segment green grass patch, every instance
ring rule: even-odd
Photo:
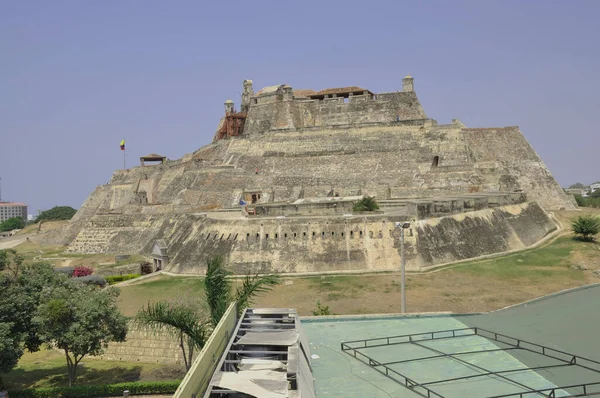
[[[583,274],[570,272],[569,268],[571,264],[569,257],[571,252],[580,248],[580,242],[575,241],[569,237],[561,237],[547,246],[488,260],[476,261],[457,266],[451,268],[453,271],[467,273],[474,275],[501,279],[534,278],[547,278],[555,276],[563,277],[569,279],[583,279]]]
[[[176,277],[162,275],[148,279],[126,286],[120,287],[121,294],[119,298],[119,307],[126,316],[134,316],[140,308],[145,307],[148,303],[163,300],[173,299],[174,300],[187,300],[192,299],[203,300],[205,296],[204,281],[204,277]]]
[[[109,285],[112,285],[121,282],[134,279],[139,277],[142,275],[140,274],[127,274],[123,275],[119,275],[109,276],[105,277],[105,278]]]
[[[146,363],[104,360],[86,357],[78,367],[77,376],[77,385],[95,385],[125,382],[171,380],[180,379],[184,371],[182,366],[167,365],[155,363]],[[43,349],[35,353],[25,353],[15,368],[8,373],[0,375],[8,391],[34,388],[66,387],[68,383],[66,360],[62,351]],[[164,372],[164,366],[171,367],[171,372]]]
[[[367,286],[369,277],[367,276],[340,275],[338,276],[314,277],[309,278],[311,287],[319,292],[336,292],[356,290],[364,290]]]

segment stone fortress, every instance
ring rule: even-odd
[[[468,128],[457,119],[442,125],[427,116],[414,90],[414,80],[409,75],[402,80],[402,91],[375,94],[357,86],[318,91],[296,90],[286,85],[266,87],[255,94],[252,81],[245,80],[239,113],[229,99],[212,143],[178,160],[168,160],[155,153],[141,158],[142,166],[115,172],[109,184],[97,187],[66,227],[37,237],[44,242],[68,244],[68,251],[83,253],[135,253],[160,255],[162,268],[175,273],[203,274],[207,256],[223,254],[234,272],[280,272],[285,273],[395,270],[400,262],[399,232],[394,223],[408,220],[412,224],[406,232],[407,268],[415,270],[455,261],[532,246],[558,227],[546,210],[573,209],[576,205],[563,191],[517,127]],[[362,214],[352,213],[352,204],[365,195],[375,196],[382,209]]]

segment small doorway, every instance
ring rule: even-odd
[[[432,164],[432,167],[438,167],[439,165],[439,156],[434,156]]]

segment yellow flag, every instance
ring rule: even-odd
[[[121,150],[125,150],[125,141],[124,139],[120,142],[120,146]]]

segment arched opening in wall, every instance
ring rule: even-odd
[[[350,238],[353,238],[353,231],[350,231]]]
[[[432,164],[432,167],[438,167],[439,165],[439,160],[440,160],[439,156],[435,155],[437,156],[434,156]]]
[[[296,239],[297,233],[294,233],[293,237],[294,235],[294,239],[295,237]]]
[[[265,240],[268,240],[269,236],[269,234],[265,234]]]
[[[341,237],[344,237],[344,232],[341,232]]]
[[[260,238],[260,234],[258,232],[256,235],[257,240],[258,239]]]
[[[313,237],[317,234],[313,231],[312,234]]]
[[[249,240],[250,234],[251,233],[247,233],[246,236],[246,240]]]
[[[334,236],[335,232],[334,233],[332,230],[331,235]]]
[[[275,239],[279,238],[278,237],[278,233],[275,234]]]
[[[363,233],[362,229],[359,233],[360,237],[364,236],[363,235]]]
[[[287,233],[284,233],[284,239],[287,239]]]
[[[324,239],[325,233],[325,232],[322,232],[322,236]]]

